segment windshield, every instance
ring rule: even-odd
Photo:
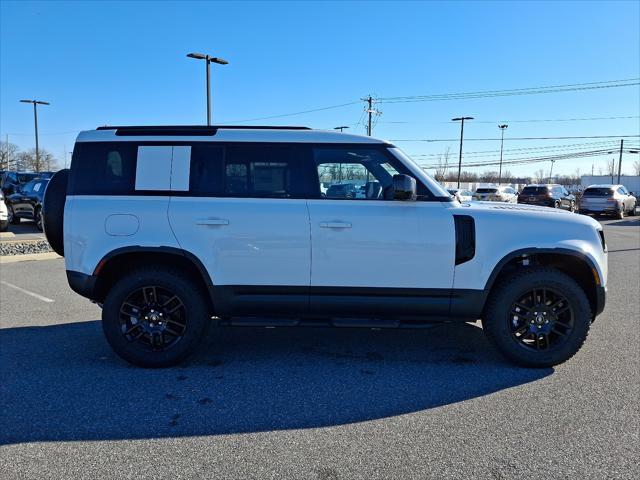
[[[605,187],[597,187],[595,188],[588,188],[584,191],[583,196],[585,196],[604,197],[613,195],[613,190],[612,192],[611,188]]]
[[[497,188],[478,188],[476,191],[476,193],[495,193],[497,192]]]
[[[525,194],[535,195],[536,194],[544,194],[548,193],[548,189],[547,187],[539,186],[528,186],[523,189],[522,193]]]
[[[428,189],[432,192],[434,196],[439,197],[451,198],[451,196],[443,186],[441,185],[427,173],[412,159],[408,156],[400,149],[396,147],[392,147],[388,150],[406,165],[416,177],[420,179]]]
[[[17,175],[17,179],[19,183],[24,183],[28,182],[33,179],[38,175],[34,173],[18,173]]]

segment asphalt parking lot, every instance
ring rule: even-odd
[[[35,478],[299,478],[325,480],[343,479],[450,478],[639,478],[640,431],[640,217],[604,221],[609,252],[609,293],[606,309],[593,326],[587,343],[572,360],[553,369],[522,369],[506,363],[487,345],[479,325],[446,325],[420,331],[383,331],[340,329],[214,329],[199,354],[181,368],[146,370],[129,366],[113,354],[101,333],[99,308],[68,289],[62,259],[0,265],[0,478]]]

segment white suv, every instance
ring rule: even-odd
[[[175,365],[194,351],[211,324],[283,326],[312,325],[379,327],[419,327],[433,322],[482,320],[485,333],[504,355],[523,366],[547,367],[565,361],[577,352],[584,341],[592,321],[604,308],[607,273],[607,255],[601,226],[591,218],[539,207],[498,204],[460,204],[410,159],[390,143],[368,137],[291,127],[104,127],[78,135],[70,170],[59,173],[49,182],[44,203],[45,232],[54,249],[65,257],[68,281],[73,290],[103,306],[103,332],[116,353],[134,364],[151,367]],[[363,196],[324,194],[321,184],[365,184]]]

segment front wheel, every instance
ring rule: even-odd
[[[617,214],[617,218],[620,219],[624,219],[625,215],[625,209],[624,204],[622,204],[618,213]]]
[[[12,207],[9,207],[8,212],[8,220],[10,224],[16,225],[20,223],[20,218],[16,216],[14,212]]]
[[[43,231],[43,228],[41,211],[38,207],[38,209],[36,209],[35,214],[34,213],[36,227],[39,231]]]
[[[2,232],[7,231],[9,223],[9,221],[7,220],[3,220],[5,221],[0,220],[0,232]]]
[[[528,367],[550,367],[562,363],[575,355],[586,339],[592,319],[590,304],[584,291],[571,277],[553,268],[541,267],[530,267],[517,272],[506,279],[493,290],[488,302],[483,322],[483,328],[488,338],[503,355],[515,363]]]
[[[108,294],[103,306],[102,320],[103,330],[108,342],[118,355],[129,362],[138,366],[155,368],[172,366],[178,364],[194,352],[201,341],[205,337],[211,322],[205,290],[187,275],[177,270],[154,268],[144,268],[130,274],[118,281]]]

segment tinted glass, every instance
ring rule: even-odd
[[[190,180],[190,192],[197,195],[209,195],[214,196],[223,195],[224,189],[224,148],[216,145],[193,145],[191,151]]]
[[[476,193],[495,193],[497,192],[497,188],[478,188],[477,190],[476,188]]]
[[[612,196],[613,192],[611,188],[603,187],[595,187],[593,188],[588,188],[584,191],[583,196],[602,197]]]
[[[80,142],[75,145],[72,160],[69,184],[69,195],[126,195],[134,193],[137,151],[137,145],[131,143],[109,142]]]
[[[546,187],[532,186],[528,186],[523,189],[522,194],[535,195],[545,194],[548,193],[548,188]]]
[[[224,193],[229,196],[241,196],[275,198],[304,198],[312,194],[313,186],[317,181],[310,158],[311,151],[306,146],[284,145],[250,145],[246,146],[230,146],[226,148],[224,175]]]
[[[192,145],[190,175],[190,193],[196,195],[265,198],[304,198],[313,195],[317,177],[313,169],[310,148],[303,145],[252,145]]]

